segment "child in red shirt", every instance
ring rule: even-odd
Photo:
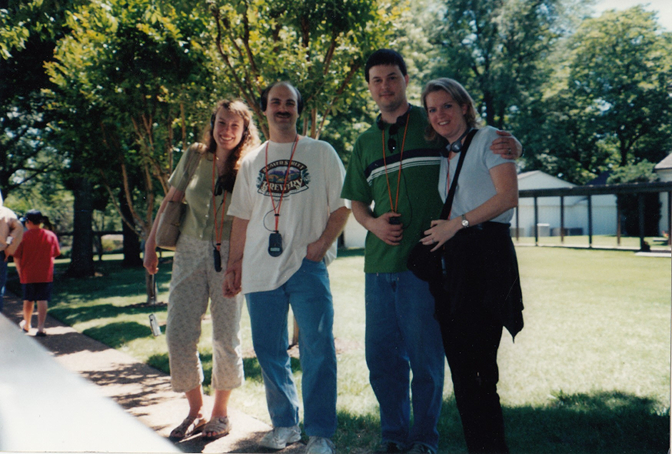
[[[57,237],[54,233],[41,227],[44,218],[39,210],[31,210],[25,215],[27,231],[23,234],[23,240],[14,254],[14,259],[18,270],[23,291],[23,310],[24,320],[19,324],[26,333],[30,332],[34,303],[37,302],[38,312],[38,327],[36,336],[47,336],[44,328],[53,280],[54,259],[61,254]]]

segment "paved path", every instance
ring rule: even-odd
[[[76,331],[49,316],[46,325],[47,337],[33,337],[55,356],[58,361],[68,369],[79,374],[94,383],[103,395],[111,398],[143,423],[166,438],[174,426],[178,424],[188,412],[188,405],[182,394],[174,393],[170,388],[169,377],[162,372],[136,360],[130,356],[109,347]],[[253,453],[274,452],[257,446],[258,441],[265,432],[271,429],[267,424],[233,408],[229,408],[229,417],[232,423],[231,434],[214,441],[206,440],[198,435],[174,444],[183,452]],[[3,315],[18,324],[22,317],[22,302],[10,294],[5,296]],[[297,443],[279,452],[283,454],[292,454],[306,451],[304,443]],[[205,406],[207,415],[213,400],[205,395]],[[36,315],[34,315],[33,326],[36,326]],[[33,327],[31,337],[36,333]]]

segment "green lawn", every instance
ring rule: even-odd
[[[591,242],[587,234],[577,236],[566,236],[563,238],[556,236],[538,237],[538,245],[545,246],[589,247],[591,243],[593,248],[604,248],[619,249],[640,250],[640,241],[639,237],[621,237],[620,244],[616,235],[594,235]],[[652,251],[671,251],[666,237],[645,237],[644,240],[650,247]],[[535,245],[535,237],[520,237],[517,239],[514,238],[514,243],[521,245]]]
[[[506,332],[500,350],[500,392],[505,414],[509,442],[512,453],[601,453],[665,453],[669,447],[671,258],[639,257],[631,252],[550,248],[518,247],[524,297],[526,326],[513,343]],[[165,339],[152,337],[147,314],[155,311],[160,321],[165,321],[165,306],[157,310],[136,305],[145,302],[143,270],[123,270],[113,256],[100,267],[102,276],[83,280],[62,280],[56,283],[51,314],[89,335],[168,372]],[[376,400],[368,384],[368,373],[364,359],[363,259],[361,251],[345,251],[330,267],[336,314],[334,329],[339,352],[339,429],[335,439],[339,452],[364,453],[377,443],[379,427]],[[232,394],[231,405],[268,422],[259,366],[252,355],[249,322],[244,310],[242,334],[247,380],[243,387]],[[441,453],[466,453],[448,373],[441,422]],[[210,320],[204,321],[201,348],[208,386],[211,366]],[[159,301],[166,301],[171,264],[163,264],[157,279],[160,290]],[[300,365],[294,361],[295,377],[300,383]]]

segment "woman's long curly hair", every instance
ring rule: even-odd
[[[222,108],[241,117],[243,121],[244,130],[241,142],[235,147],[229,155],[225,164],[225,170],[221,183],[226,190],[232,192],[233,188],[242,157],[248,152],[260,144],[258,130],[252,118],[252,113],[248,106],[241,100],[227,98],[217,102],[215,107],[212,112],[210,124],[204,134],[203,142],[206,147],[206,151],[210,158],[214,158],[216,152],[217,146],[213,133],[215,120],[217,112]]]

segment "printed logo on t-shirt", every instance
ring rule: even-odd
[[[274,197],[279,197],[283,192],[283,185],[285,197],[307,190],[310,182],[310,177],[306,164],[292,160],[287,180],[285,185],[285,178],[290,160],[278,160],[268,164],[268,181],[265,167],[259,171],[256,184],[258,193],[267,196],[269,195],[269,182],[271,191]]]

